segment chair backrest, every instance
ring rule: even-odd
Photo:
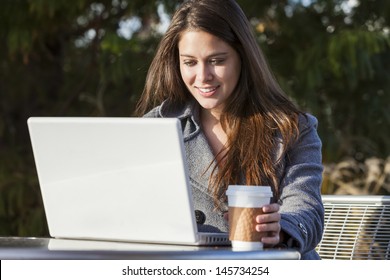
[[[359,259],[363,260],[372,259],[390,259],[390,196],[384,196],[370,195],[366,196],[344,195],[323,195],[323,201],[325,209],[325,221],[323,239],[318,245],[316,249],[322,259]]]

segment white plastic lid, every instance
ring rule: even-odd
[[[265,205],[270,203],[273,194],[269,186],[243,186],[233,185],[228,187],[226,193],[228,197],[228,203],[229,207],[243,207],[260,208]]]
[[[237,185],[229,185],[227,190],[226,193],[227,196],[240,195],[243,193],[250,196],[261,196],[272,197],[273,195],[272,191],[270,186],[257,186]]]

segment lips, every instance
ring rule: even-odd
[[[216,86],[212,87],[196,87],[198,90],[199,94],[205,97],[209,97],[213,95],[217,90],[219,87],[220,86]]]

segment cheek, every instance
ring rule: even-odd
[[[219,69],[215,69],[215,75],[220,81],[224,81],[225,84],[229,85],[233,83],[236,83],[238,79],[238,72],[236,69],[230,68],[217,68]]]
[[[188,84],[191,83],[191,82],[193,75],[189,68],[180,67],[180,71],[182,79],[184,82],[184,83],[188,85]]]
[[[215,67],[214,70],[213,74],[216,79],[221,82],[228,83],[231,78],[228,68],[224,67]]]
[[[238,82],[240,75],[240,69],[241,71],[240,65],[236,65],[230,69],[229,73],[226,74],[230,83],[232,87],[235,87]]]

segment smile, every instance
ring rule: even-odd
[[[201,95],[207,97],[212,95],[216,92],[215,91],[220,87],[218,86],[214,87],[196,87],[199,91]]]
[[[205,93],[211,92],[217,89],[217,87],[212,87],[214,88],[198,88],[199,90]]]

